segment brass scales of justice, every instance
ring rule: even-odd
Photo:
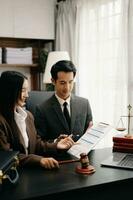
[[[118,128],[120,127],[116,128],[118,131],[125,131],[126,129],[124,126],[123,120],[122,119],[123,117],[127,117],[128,119],[127,123],[128,127],[128,131],[126,135],[125,136],[125,137],[132,138],[133,138],[133,136],[130,132],[130,122],[132,116],[133,117],[130,113],[131,113],[132,106],[130,104],[127,106],[128,110],[128,115],[126,116],[122,116],[121,115],[118,125],[121,121],[122,127]]]

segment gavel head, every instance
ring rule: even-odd
[[[82,153],[81,152],[80,157],[81,166],[83,169],[88,168],[89,164],[89,160],[87,154],[86,153]]]

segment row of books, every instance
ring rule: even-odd
[[[126,137],[125,135],[119,134],[113,137],[113,151],[116,152],[122,152],[129,153],[133,153],[133,137]]]
[[[11,64],[30,64],[34,63],[32,61],[32,49],[31,47],[21,48],[13,48],[7,47],[9,48],[0,48],[2,49],[1,53],[2,53],[1,57],[2,61],[2,63]]]

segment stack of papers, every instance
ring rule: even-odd
[[[5,48],[5,62],[8,64],[32,64],[32,48],[30,47],[26,47],[28,48]]]
[[[99,123],[98,123],[92,126],[91,128],[87,129],[87,130],[84,134],[77,142],[77,144],[73,145],[67,152],[77,158],[80,158],[80,154],[83,153],[84,153],[88,154],[101,139],[108,133],[112,130],[112,127],[109,125],[101,122]]]

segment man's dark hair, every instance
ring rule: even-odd
[[[0,113],[8,120],[10,120],[14,118],[14,108],[17,101],[21,94],[22,87],[23,85],[24,79],[26,79],[28,78],[21,73],[16,71],[5,71],[1,74],[0,79]]]
[[[52,66],[51,71],[51,75],[54,80],[57,80],[58,76],[57,77],[57,73],[62,71],[63,72],[73,72],[74,78],[76,74],[76,69],[73,63],[71,62],[73,61],[64,60],[60,60],[62,61],[59,61]]]

